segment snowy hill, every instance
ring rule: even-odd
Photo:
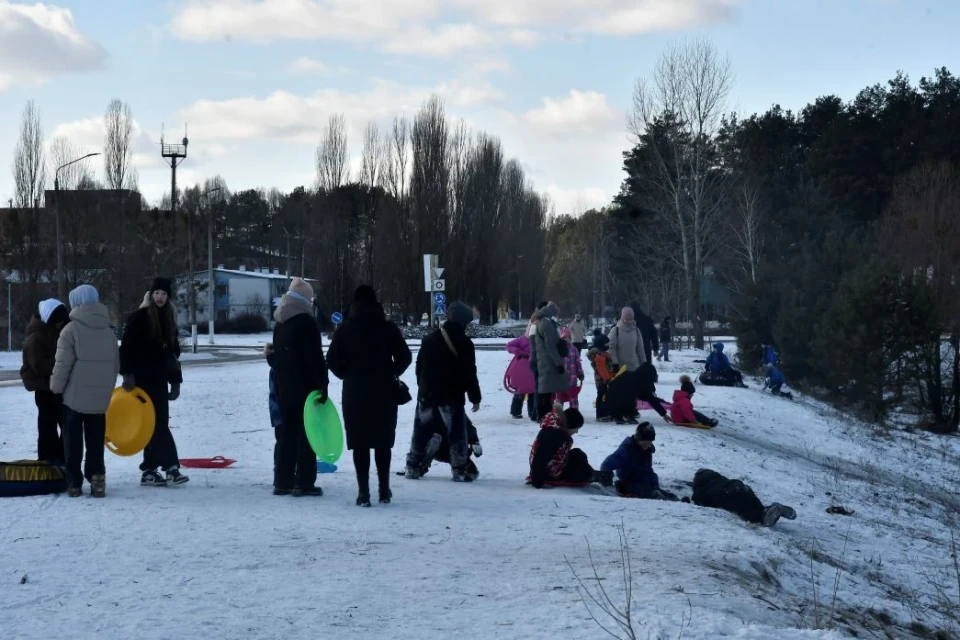
[[[683,504],[622,499],[578,489],[535,490],[523,485],[535,424],[511,420],[501,378],[509,356],[498,351],[477,353],[485,399],[476,420],[484,448],[479,481],[471,486],[449,482],[449,467],[438,465],[420,482],[393,476],[395,504],[364,509],[352,506],[357,490],[349,455],[343,456],[338,473],[318,477],[325,497],[297,499],[270,495],[273,437],[266,411],[266,364],[250,362],[187,368],[182,399],[172,406],[172,423],[182,457],[223,455],[239,459],[233,468],[217,471],[189,470],[192,480],[187,486],[153,489],[139,487],[138,458],[107,457],[107,499],[52,497],[5,499],[0,505],[0,626],[8,637],[163,638],[594,638],[606,636],[585,608],[573,570],[595,593],[594,567],[615,606],[624,603],[620,525],[624,526],[632,568],[632,619],[637,638],[778,639],[861,637],[924,637],[923,629],[957,631],[948,619],[960,604],[950,531],[959,510],[960,448],[956,442],[899,433],[887,439],[816,403],[790,402],[749,390],[697,387],[696,408],[722,420],[710,433],[667,426],[650,411],[643,415],[657,427],[655,466],[665,487],[687,496],[694,471],[705,466],[747,481],[764,501],[794,505],[800,517],[767,530],[743,523],[728,513]],[[35,444],[34,399],[18,387],[0,388],[0,460],[31,457]],[[587,423],[576,440],[597,466],[633,428],[596,424],[592,417],[593,385],[589,377],[581,399]],[[682,352],[660,369],[660,395],[669,400],[680,372],[695,373],[694,352]],[[409,439],[413,406],[402,407],[393,467],[401,470]],[[832,505],[853,510],[852,517],[826,513]],[[616,625],[594,606],[597,621],[614,630]],[[339,383],[334,383],[330,396],[339,399]]]

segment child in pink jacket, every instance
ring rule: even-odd
[[[675,391],[673,397],[673,402],[670,409],[672,421],[676,424],[700,424],[711,427],[717,426],[718,420],[710,418],[694,409],[692,403],[692,398],[696,391],[691,379],[688,375],[684,375],[680,377],[681,389]]]
[[[578,399],[584,377],[580,353],[572,343],[572,335],[568,328],[563,328],[560,332],[561,338],[567,343],[568,349],[568,353],[564,360],[564,366],[569,384],[569,389],[565,392],[555,394],[554,402],[569,403],[571,409],[579,409],[579,403]]]

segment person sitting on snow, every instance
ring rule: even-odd
[[[765,383],[764,390],[769,389],[773,395],[784,397],[791,400],[793,395],[789,392],[782,392],[782,387],[785,382],[785,378],[782,372],[773,364],[766,364],[762,367],[765,377]]]
[[[634,379],[635,391],[635,398],[633,404],[634,410],[636,407],[636,400],[640,400],[645,402],[651,406],[665,422],[670,423],[672,419],[667,416],[667,411],[663,404],[663,400],[656,395],[656,384],[658,381],[658,372],[651,362],[644,362],[637,371],[632,374]]]
[[[791,520],[796,519],[796,511],[790,507],[776,502],[765,507],[749,486],[739,480],[732,480],[711,469],[699,469],[694,476],[692,501],[697,506],[722,509],[735,514],[747,522],[771,527],[782,517]]]
[[[529,483],[536,488],[541,488],[549,481],[557,481],[573,483],[586,483],[597,481],[600,477],[590,464],[586,455],[582,450],[573,448],[573,437],[584,424],[583,415],[576,409],[563,410],[561,405],[555,404],[552,411],[543,418],[540,430],[531,448],[529,459],[530,465]]]
[[[673,393],[673,402],[670,410],[672,419],[674,423],[694,424],[700,424],[711,427],[717,426],[718,420],[710,418],[694,409],[692,403],[692,397],[696,392],[696,388],[689,376],[684,375],[680,377],[681,388]]]
[[[734,386],[745,388],[741,372],[733,368],[727,356],[723,353],[724,347],[724,343],[718,342],[713,345],[713,350],[706,360],[705,371],[706,382],[726,386]]]
[[[652,469],[652,457],[656,450],[653,443],[656,437],[655,428],[648,422],[642,422],[633,435],[624,439],[616,451],[605,459],[601,466],[601,472],[616,473],[617,479],[615,484],[610,476],[604,476],[603,483],[607,486],[614,485],[619,494],[637,498],[675,501],[679,500],[677,496],[660,488],[659,477]]]

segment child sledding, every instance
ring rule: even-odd
[[[681,388],[673,393],[673,402],[670,407],[671,417],[674,424],[680,426],[708,429],[716,427],[719,422],[715,419],[711,418],[695,410],[692,403],[692,397],[697,391],[689,376],[684,375],[680,377]]]
[[[700,383],[710,386],[724,386],[746,388],[741,372],[733,368],[728,357],[723,353],[725,344],[718,342],[713,345],[713,350],[706,359],[705,370],[699,377]]]

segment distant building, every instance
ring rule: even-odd
[[[291,277],[280,273],[279,269],[248,270],[242,266],[237,270],[227,269],[220,265],[214,271],[214,303],[215,307],[214,320],[220,322],[236,318],[241,315],[250,314],[260,315],[270,324],[273,319],[273,313],[280,298],[287,290]],[[205,324],[209,321],[208,306],[208,270],[196,271],[194,277],[197,289],[197,324]],[[178,324],[182,327],[190,325],[187,279],[185,275],[178,279]],[[318,284],[317,280],[305,279],[316,288]]]

